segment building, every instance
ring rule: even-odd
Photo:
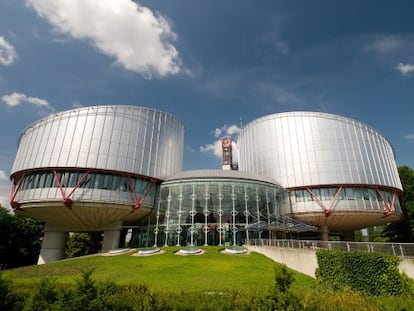
[[[241,244],[250,238],[264,238],[285,237],[286,233],[319,230],[325,240],[329,233],[346,235],[356,229],[396,221],[402,216],[399,200],[402,190],[391,146],[383,136],[370,127],[352,119],[330,114],[307,112],[291,112],[271,115],[255,120],[243,128],[237,142],[240,150],[239,171],[231,170],[231,150],[228,143],[223,145],[225,170],[212,170],[182,171],[184,140],[184,126],[174,115],[148,108],[132,106],[95,106],[61,112],[38,121],[23,130],[11,176],[12,185],[11,204],[17,214],[36,218],[46,222],[45,231],[39,263],[49,262],[63,258],[67,233],[79,231],[104,231],[102,252],[118,248],[123,229],[132,228],[132,244],[137,246]]]
[[[371,127],[355,120],[332,114],[313,112],[289,112],[269,115],[255,120],[244,127],[239,137],[239,170],[268,176],[278,181],[287,190],[291,209],[288,215],[306,223],[320,227],[325,239],[330,232],[344,234],[351,233],[356,229],[379,225],[399,220],[402,214],[399,198],[403,192],[391,145],[383,136]]]
[[[63,258],[67,232],[80,231],[104,231],[103,252],[118,247],[121,227],[125,224],[131,224],[144,217],[152,211],[158,187],[162,180],[182,170],[182,164],[184,141],[184,127],[177,118],[167,113],[148,108],[131,106],[97,106],[76,109],[51,115],[34,123],[24,130],[19,142],[18,149],[11,175],[12,184],[11,205],[17,214],[32,217],[46,222],[45,230],[39,263]]]

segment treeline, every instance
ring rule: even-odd
[[[41,244],[41,239],[43,232],[43,223],[33,219],[24,217],[17,217],[11,214],[7,209],[0,206],[0,270],[24,266],[28,265],[32,265],[36,263],[39,255]]]

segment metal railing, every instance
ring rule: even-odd
[[[323,249],[348,251],[356,251],[377,252],[402,257],[414,257],[414,243],[391,243],[369,242],[354,242],[332,241],[308,240],[289,240],[267,239],[250,239],[247,244],[253,246],[259,246],[276,247],[300,249]]]

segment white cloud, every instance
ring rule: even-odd
[[[3,170],[0,170],[0,205],[7,208],[7,209],[11,210],[11,208],[9,202],[9,195],[10,187],[9,180],[6,174]]]
[[[234,136],[240,133],[241,129],[236,125],[235,124],[228,126],[229,125],[225,125],[220,128],[216,128],[214,131],[214,135],[215,137],[228,136]]]
[[[5,37],[0,36],[0,65],[8,65],[12,64],[15,60],[17,55],[13,46],[7,42],[4,38]]]
[[[410,140],[414,140],[414,132],[413,134],[409,134],[405,136],[405,139]]]
[[[221,136],[223,131],[222,130],[221,128],[216,128],[214,132],[214,136],[216,137],[220,137]]]
[[[396,51],[400,49],[405,45],[406,45],[406,40],[403,38],[399,36],[394,36],[388,35],[390,36],[384,36],[377,38],[365,46],[364,46],[363,50],[366,51],[374,51],[380,53],[388,53]]]
[[[45,19],[59,32],[70,35],[72,38],[89,40],[99,51],[116,59],[116,62],[128,70],[140,73],[149,78],[153,75],[162,76],[180,73],[181,65],[176,48],[170,42],[176,39],[176,35],[172,30],[169,20],[161,15],[153,12],[148,8],[130,0],[44,0],[26,0],[27,5],[35,10],[39,16]]]
[[[84,107],[80,102],[79,100],[73,100],[71,104],[72,108],[80,108]]]
[[[0,170],[0,180],[8,180],[8,179],[5,172],[2,170]]]
[[[216,128],[214,132],[214,137],[218,138],[226,136],[232,139],[233,162],[238,163],[238,147],[235,141],[236,136],[240,133],[241,129],[235,124],[229,126],[225,125],[220,128]],[[203,153],[209,153],[213,155],[218,158],[222,158],[222,143],[221,139],[217,139],[213,142],[200,147],[200,151]]]
[[[54,111],[54,108],[45,100],[40,98],[28,96],[22,93],[13,92],[12,94],[2,96],[2,101],[7,105],[11,107],[14,107],[19,105],[23,103],[26,103],[34,105],[38,107],[45,108],[51,111]]]
[[[412,71],[414,71],[414,65],[412,64],[407,64],[399,63],[396,67],[397,70],[401,72],[402,76],[409,76]]]
[[[227,127],[226,130],[226,134],[230,136],[237,135],[240,133],[241,129],[241,128],[234,124],[232,125]]]
[[[208,144],[205,145],[200,147],[200,151],[204,153],[211,153],[215,156],[221,158],[222,154],[222,149],[221,140],[216,140],[215,142]]]

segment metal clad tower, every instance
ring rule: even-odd
[[[244,127],[238,138],[240,153],[239,165],[241,170],[266,175],[273,178],[289,191],[291,204],[291,216],[310,224],[320,226],[326,239],[329,231],[342,233],[374,225],[378,225],[398,220],[402,215],[399,199],[402,189],[391,145],[381,134],[369,126],[352,119],[332,114],[312,112],[288,112],[270,115],[257,119]]]
[[[150,108],[131,106],[96,106],[71,110],[51,115],[34,123],[25,129],[19,141],[18,149],[11,175],[12,183],[11,204],[17,214],[32,217],[46,222],[46,233],[51,237],[48,243],[46,234],[42,249],[44,261],[56,259],[59,246],[63,238],[57,238],[64,231],[84,231],[105,230],[104,249],[116,248],[116,238],[122,223],[134,221],[145,216],[154,207],[155,191],[161,180],[182,170],[184,135],[184,128],[181,122],[173,115]],[[50,255],[46,254],[46,247],[55,251],[49,251]]]
[[[232,141],[230,137],[226,137],[222,139],[222,169],[225,170],[232,170]]]

